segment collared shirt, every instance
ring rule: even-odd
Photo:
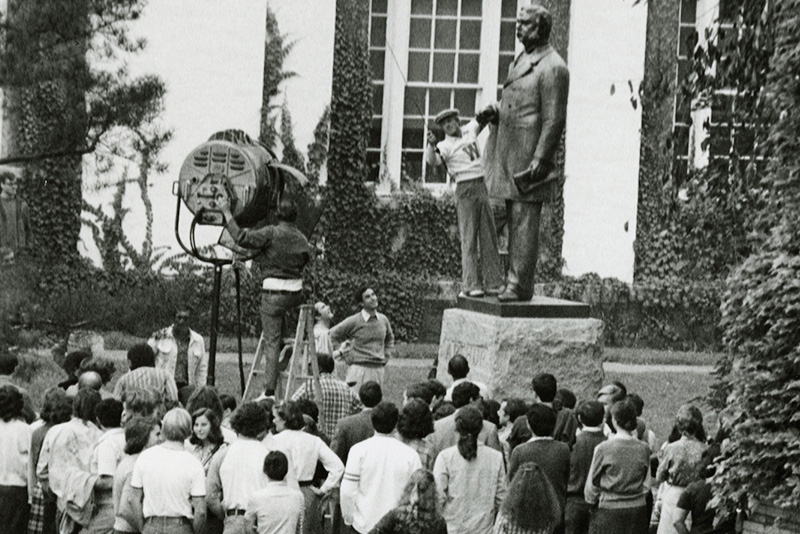
[[[465,460],[458,451],[457,447],[450,447],[439,454],[435,462],[433,472],[443,516],[447,522],[449,534],[490,533],[498,510],[506,494],[506,477],[502,454],[495,450],[479,444],[476,458],[470,461]]]
[[[370,320],[370,318],[377,318],[377,313],[375,313],[369,314],[366,310],[362,308],[361,313],[362,319],[366,322]]]
[[[276,449],[287,455],[291,467],[293,467],[298,482],[302,483],[312,481],[318,460],[328,472],[328,476],[320,488],[321,492],[327,492],[338,484],[344,471],[344,465],[337,455],[318,437],[307,433],[301,430],[291,430],[287,429],[273,436],[272,443]]]
[[[149,367],[140,367],[123,375],[116,384],[114,392],[114,396],[124,401],[126,393],[130,392],[137,389],[147,389],[152,390],[159,394],[164,401],[169,400],[174,401],[178,401],[177,389],[174,378],[166,370]]]
[[[345,319],[330,330],[330,338],[333,346],[338,346],[345,341],[352,341],[352,347],[349,354],[345,359],[352,364],[371,366],[383,366],[391,355],[394,345],[394,335],[388,317],[378,312],[370,316],[363,308],[361,311]]]
[[[30,459],[30,451],[32,431],[24,421],[17,419],[13,419],[7,422],[0,420],[0,486],[14,486],[27,487],[28,463]]]
[[[320,375],[320,382],[322,393],[322,402],[320,408],[322,414],[321,431],[330,437],[334,434],[337,423],[344,417],[358,413],[362,406],[360,399],[350,387],[343,381],[337,379],[330,374],[326,373]],[[303,397],[314,401],[314,388],[312,383],[307,381],[296,390],[292,397],[293,402]]]
[[[103,476],[114,476],[119,463],[125,455],[124,451],[125,443],[125,432],[123,428],[113,428],[103,433],[94,448],[90,464],[91,472]]]
[[[258,534],[297,534],[303,531],[302,525],[304,510],[304,496],[299,490],[291,488],[284,481],[270,481],[264,488],[252,494],[249,498],[244,519],[255,522]]]
[[[376,433],[373,437],[356,444],[350,450],[340,492],[342,514],[346,524],[352,524],[353,528],[361,534],[367,534],[383,516],[398,505],[403,491],[413,472],[422,467],[418,453],[390,435]]]
[[[156,363],[155,367],[166,371],[179,382],[182,377],[176,375],[178,361],[179,345],[173,332],[173,325],[154,332],[148,341],[148,345],[153,349],[156,355]],[[199,386],[205,386],[208,372],[208,357],[206,351],[204,338],[198,333],[189,328],[189,338],[186,350],[186,373],[189,385]]]
[[[537,441],[552,441],[555,439],[551,436],[538,436],[534,435],[534,436],[530,438],[527,442],[529,443]]]

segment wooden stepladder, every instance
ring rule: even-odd
[[[291,348],[292,352],[287,370],[282,373],[277,389],[282,389],[282,395],[276,392],[276,399],[290,400],[291,396],[303,380],[307,388],[312,386],[314,393],[314,400],[320,407],[322,402],[322,392],[315,346],[313,314],[313,306],[305,304],[300,306],[300,312],[295,337],[292,344],[285,346],[281,354],[282,360],[286,351]],[[265,360],[263,352],[265,344],[264,336],[262,332],[250,371],[243,396],[243,402],[248,400],[253,391],[255,377],[265,373]],[[286,379],[285,386],[282,388],[284,375]]]

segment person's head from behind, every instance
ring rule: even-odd
[[[357,289],[354,295],[354,299],[356,304],[361,306],[366,312],[371,313],[377,310],[378,304],[378,298],[376,293],[371,286],[364,285]]]
[[[576,406],[577,402],[577,398],[574,392],[569,389],[565,388],[558,388],[554,401],[559,403],[562,407],[574,410]]]
[[[296,222],[298,215],[298,210],[294,201],[291,198],[285,197],[280,200],[277,211],[277,217],[278,221],[292,223]]]
[[[446,401],[438,405],[433,412],[433,417],[434,421],[438,421],[455,413],[456,409],[452,402]]]
[[[329,354],[321,353],[317,353],[317,360],[319,372],[325,374],[333,374],[335,367],[335,363],[333,357]]]
[[[46,424],[53,425],[64,423],[69,421],[72,414],[73,404],[73,399],[67,395],[63,389],[56,387],[52,387],[47,389],[43,396],[43,405],[40,417]]]
[[[231,417],[231,428],[241,437],[256,439],[262,439],[268,430],[264,408],[255,402],[247,402],[238,407]]]
[[[103,385],[107,384],[111,379],[116,369],[116,365],[112,360],[104,358],[96,358],[92,357],[81,361],[78,371],[79,379],[82,374],[90,371],[96,373],[100,376]]]
[[[101,375],[94,371],[85,371],[79,376],[78,381],[78,389],[93,389],[99,392],[103,385],[103,381]]]
[[[188,438],[192,435],[192,418],[188,411],[182,408],[173,408],[166,413],[162,420],[162,437],[167,441],[183,443]]]
[[[438,501],[435,480],[432,472],[424,469],[417,469],[411,476],[405,487],[399,503],[401,508],[415,508],[420,512],[436,513],[438,506]]]
[[[152,348],[146,343],[141,343],[135,345],[128,350],[127,357],[131,371],[144,367],[155,367],[155,354]]]
[[[125,422],[125,445],[124,452],[129,455],[137,454],[145,449],[160,443],[161,439],[161,425],[154,417],[146,417],[136,416]]]
[[[403,407],[398,419],[397,426],[398,433],[404,438],[408,440],[414,440],[423,439],[434,431],[433,418],[428,405],[423,400],[416,398],[412,398]]]
[[[501,405],[498,401],[491,399],[482,399],[481,401],[480,408],[485,420],[490,422],[496,426],[499,426],[499,410]]]
[[[637,420],[635,408],[631,403],[626,400],[622,400],[614,403],[610,409],[610,413],[614,427],[618,431],[622,430],[628,433],[634,432],[637,427]]]
[[[119,428],[121,425],[121,418],[123,410],[123,403],[116,399],[110,398],[101,400],[96,406],[94,412],[97,423],[104,429]]]
[[[534,403],[529,409],[526,415],[529,426],[535,437],[552,437],[556,424],[556,414],[554,410],[548,406],[540,403]]]
[[[74,400],[73,407],[73,416],[78,418],[85,422],[93,422],[95,417],[95,409],[101,400],[101,396],[98,391],[91,389],[81,389],[78,392]]]
[[[452,402],[456,409],[458,409],[468,405],[480,399],[480,391],[479,387],[472,383],[467,381],[459,383],[453,390],[452,395]]]
[[[0,348],[0,375],[9,376],[13,374],[18,365],[19,361],[17,356],[5,349]]]
[[[433,399],[431,403],[432,407],[442,401],[446,395],[447,388],[437,379],[428,379],[427,384],[433,395]]]
[[[470,461],[476,457],[478,448],[477,438],[483,427],[483,417],[480,411],[476,408],[472,406],[466,406],[458,411],[455,417],[456,431],[459,436],[457,447],[460,454],[465,460]]]
[[[498,419],[501,427],[508,424],[512,424],[518,417],[525,416],[528,409],[528,405],[524,400],[517,398],[512,398],[508,399],[504,399],[501,403],[500,409],[498,411]]]
[[[376,433],[385,434],[390,434],[396,427],[399,417],[398,409],[394,403],[383,401],[374,407],[370,415],[373,426]]]
[[[301,397],[295,401],[300,411],[304,416],[308,416],[314,423],[318,423],[319,419],[319,408],[317,404],[312,400],[304,397]]]
[[[220,445],[224,440],[221,430],[221,420],[218,414],[214,410],[207,408],[200,408],[191,413],[192,421],[192,434],[189,441],[194,445],[204,445],[208,444],[215,445]]]
[[[578,406],[576,410],[576,416],[579,422],[585,427],[597,428],[602,426],[605,413],[605,408],[602,403],[595,401],[583,401]]]
[[[695,406],[686,404],[680,407],[676,415],[676,425],[681,435],[699,440],[704,441],[706,436],[703,424],[703,419],[702,412]]]
[[[557,382],[554,376],[548,373],[542,373],[535,376],[532,380],[532,386],[535,394],[539,401],[543,403],[552,403],[555,398],[557,391]]]
[[[596,400],[602,403],[608,411],[614,403],[625,399],[627,395],[627,391],[618,384],[613,382],[602,387],[598,392]]]
[[[229,418],[236,409],[237,407],[237,403],[236,398],[231,395],[227,394],[220,394],[219,397],[220,402],[223,408],[223,419]]]
[[[284,430],[302,430],[305,425],[303,414],[296,402],[292,401],[286,401],[279,404],[273,408],[273,418],[275,429],[278,433]]]
[[[634,393],[627,394],[627,400],[632,403],[637,413],[637,417],[641,417],[643,412],[644,404],[644,400],[638,394]]]
[[[126,393],[123,402],[123,413],[122,420],[123,424],[130,418],[137,416],[144,417],[150,417],[154,415],[161,401],[154,391],[147,389],[135,389]]]
[[[418,382],[408,386],[404,392],[404,406],[413,399],[417,399],[423,401],[426,405],[430,406],[434,398],[434,393],[428,382]]]
[[[219,420],[222,420],[223,412],[222,404],[215,388],[211,386],[203,386],[196,389],[192,394],[186,404],[185,407],[189,413],[193,413],[202,408],[207,408],[215,412]]]
[[[85,360],[91,359],[92,355],[89,351],[79,350],[67,354],[62,365],[62,367],[69,377],[77,376],[81,363]]]
[[[264,411],[265,425],[268,432],[274,430],[274,414],[275,402],[273,398],[268,397],[266,398],[262,398],[255,401],[262,409]]]
[[[283,481],[288,473],[288,460],[285,454],[280,451],[275,450],[268,453],[264,459],[263,470],[269,479],[273,481]]]
[[[367,408],[373,408],[379,404],[382,400],[382,389],[379,383],[375,381],[367,381],[360,386],[358,394],[363,405]]]
[[[448,372],[454,380],[457,380],[466,378],[470,370],[469,364],[464,356],[458,354],[452,357],[448,363]]]
[[[23,395],[17,388],[11,385],[0,386],[0,417],[4,422],[8,422],[12,420],[22,418],[24,403]]]
[[[524,532],[550,532],[562,519],[561,501],[552,484],[540,466],[532,462],[528,462],[521,465],[516,472],[509,486],[506,498],[502,505],[502,512],[513,526]]]

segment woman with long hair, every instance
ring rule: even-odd
[[[383,517],[370,532],[370,534],[447,534],[447,524],[439,512],[437,492],[433,473],[424,469],[419,469],[413,473],[405,488],[398,507],[392,510]]]
[[[222,404],[218,394],[215,388],[211,386],[203,386],[195,388],[185,405],[185,409],[191,414],[202,408],[207,408],[214,411],[220,421],[222,421],[224,412]],[[232,430],[221,427],[222,434],[226,443],[230,444],[237,438],[236,433]]]
[[[423,401],[418,398],[411,398],[402,409],[397,425],[397,431],[401,441],[415,450],[419,455],[423,468],[430,470],[433,466],[434,454],[433,445],[426,437],[434,431],[433,418],[429,406]]]
[[[519,467],[508,489],[508,494],[499,511],[494,527],[494,534],[552,534],[557,526],[561,521],[562,513],[560,501],[554,488],[540,466],[532,462],[528,462]]]
[[[115,515],[114,533],[138,533],[139,529],[124,519],[120,514],[120,507],[124,494],[127,498],[126,492],[132,491],[130,481],[135,463],[142,451],[157,444],[161,441],[161,424],[153,417],[134,416],[125,423],[125,436],[126,442],[124,451],[126,455],[119,464],[115,473],[112,491]]]
[[[23,417],[24,401],[22,393],[13,385],[0,386],[0,442],[3,446],[0,450],[0,476],[3,480],[0,484],[0,522],[3,526],[3,532],[10,534],[26,534],[29,515],[27,480],[29,455],[32,432]]]
[[[680,512],[677,505],[681,495],[690,483],[698,479],[703,467],[702,455],[706,448],[702,414],[697,407],[690,405],[681,406],[676,415],[676,428],[680,434],[680,438],[664,447],[663,454],[656,473],[656,483],[662,483],[659,493],[661,508],[657,534],[677,534],[678,530],[673,526],[679,517]]]
[[[584,491],[585,499],[589,504],[598,505],[590,517],[589,534],[647,534],[649,525],[646,502],[646,495],[649,491],[649,465],[650,451],[649,446],[636,437],[637,418],[634,406],[627,401],[617,401],[611,406],[609,413],[616,433],[606,441],[601,443],[595,448]]]
[[[200,460],[205,472],[207,473],[212,457],[225,443],[221,429],[221,420],[218,414],[214,410],[207,408],[200,408],[192,413],[192,420],[193,430],[187,445],[187,450]]]
[[[443,517],[447,524],[449,534],[487,534],[491,532],[498,511],[506,493],[505,471],[502,453],[478,443],[478,435],[483,427],[482,413],[470,405],[459,409],[455,416],[456,428],[459,438],[457,445],[443,450],[436,458],[433,471]]]

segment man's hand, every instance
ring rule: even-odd
[[[478,113],[475,118],[481,127],[488,123],[498,124],[499,116],[498,110],[496,104],[490,104]]]
[[[430,146],[435,147],[438,141],[437,137],[436,136],[433,131],[429,130],[428,129],[427,136],[427,141]]]
[[[552,165],[544,160],[534,159],[531,164],[529,168],[530,172],[530,180],[532,183],[536,183],[546,179],[552,168]]]
[[[229,198],[225,195],[220,195],[217,199],[217,205],[218,209],[222,212],[227,222],[233,218],[230,207],[230,202]]]

